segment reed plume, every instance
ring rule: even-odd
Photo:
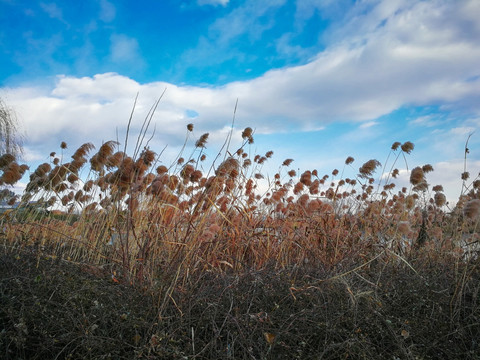
[[[395,151],[400,147],[401,143],[399,142],[394,142],[391,147],[392,150]]]
[[[464,212],[464,216],[468,218],[469,219],[476,219],[479,217],[480,211],[480,200],[478,199],[474,199],[469,201],[465,204],[463,212]]]
[[[205,133],[196,141],[195,146],[195,147],[200,148],[205,148],[205,146],[207,142],[209,135],[209,133]]]
[[[0,168],[3,168],[7,166],[14,161],[15,161],[15,157],[11,154],[8,153],[1,156],[0,157]]]
[[[439,192],[436,192],[434,196],[434,199],[436,206],[441,207],[446,204],[446,197],[443,193]]]
[[[408,154],[409,154],[413,151],[414,147],[414,144],[412,142],[408,141],[401,145],[401,147],[402,151]]]
[[[366,162],[360,167],[359,172],[359,177],[363,178],[367,178],[371,176],[375,171],[377,167],[381,165],[379,161],[377,160],[373,159]]]
[[[417,185],[423,182],[425,182],[425,177],[423,169],[420,167],[414,167],[416,168],[412,169],[410,176],[410,183],[413,185]]]

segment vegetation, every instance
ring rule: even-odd
[[[0,98],[0,154],[11,154],[15,156],[21,155],[23,153],[22,138],[19,133],[18,122],[14,110],[7,106],[5,102]]]
[[[396,189],[397,163],[406,160],[415,145],[395,142],[385,165],[372,158],[356,170],[353,157],[348,157],[342,167],[322,176],[314,169],[298,174],[291,169],[292,159],[286,159],[272,178],[262,172],[263,166],[274,154],[249,154],[254,131],[247,127],[242,134],[243,144],[232,152],[229,137],[210,168],[204,169],[208,133],[195,138],[195,150],[187,157],[183,149],[172,166],[160,165],[160,156],[143,143],[146,131],[138,140],[132,156],[115,141],[104,142],[97,150],[88,142],[72,153],[70,162],[64,162],[52,151],[51,160],[32,171],[18,210],[5,214],[2,219],[0,278],[0,338],[1,358],[58,358],[311,359],[401,359],[480,358],[479,270],[477,229],[480,209],[480,179],[470,179],[466,171],[461,175],[463,192],[455,208],[449,208],[441,185],[430,186],[426,176],[434,169],[428,164],[411,169],[409,188]],[[16,163],[13,155],[0,156],[0,183],[12,185],[22,177],[28,167]],[[27,211],[32,200],[50,212]],[[193,134],[193,124],[187,125],[187,141]],[[347,169],[354,169],[355,177],[343,177]],[[63,153],[68,144],[61,143]]]

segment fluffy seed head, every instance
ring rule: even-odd
[[[378,160],[372,159],[363,164],[359,169],[360,177],[365,178],[369,177],[373,174],[377,167],[381,165],[381,164]]]
[[[480,200],[478,199],[468,201],[465,205],[464,210],[464,214],[467,218],[471,219],[475,219],[479,216],[480,210]]]
[[[191,181],[194,182],[198,182],[202,177],[203,176],[201,171],[200,170],[196,170],[192,173],[191,177]]]
[[[304,184],[300,182],[298,182],[295,186],[293,191],[295,195],[299,194],[304,188]]]
[[[443,186],[441,185],[436,185],[431,189],[435,192],[439,192],[443,191]]]
[[[0,157],[0,168],[2,168],[6,166],[15,160],[15,158],[13,155],[9,154],[5,154]]]
[[[297,200],[297,202],[300,206],[305,207],[306,207],[307,204],[309,199],[309,195],[307,194],[302,194]]]
[[[112,169],[110,168],[118,167],[126,156],[122,151],[118,151],[107,158],[105,165],[106,165],[107,169]]]
[[[99,160],[103,163],[105,162],[107,158],[113,154],[114,152],[115,147],[120,144],[116,141],[107,141],[106,143],[102,144],[98,152]]]
[[[155,152],[147,148],[143,150],[140,156],[147,166],[150,166],[151,164],[155,159]]]
[[[76,182],[79,178],[76,174],[72,173],[70,173],[67,178],[67,181],[71,183],[72,183]]]
[[[425,181],[424,173],[423,169],[419,167],[415,167],[411,172],[410,179],[410,183],[413,185],[417,185]]]
[[[207,142],[209,135],[209,133],[206,133],[202,135],[201,136],[197,141],[196,140],[195,147],[200,148],[205,148],[205,146]]]
[[[312,183],[312,175],[311,171],[308,171],[308,170],[303,173],[302,173],[300,178],[300,182],[307,186],[310,186]]]
[[[44,176],[47,173],[51,170],[51,168],[50,164],[46,163],[42,163],[44,164],[39,165],[35,171],[34,174],[40,177]]]
[[[84,184],[83,189],[83,190],[87,192],[91,191],[92,187],[93,189],[94,182],[93,180],[89,180]]]
[[[443,193],[439,192],[436,192],[434,196],[434,199],[436,206],[441,207],[446,204],[446,197]]]
[[[388,184],[384,185],[384,190],[390,190],[394,188],[395,186],[395,184],[393,183]]]
[[[396,151],[401,144],[400,142],[394,142],[391,147],[392,150]]]
[[[401,234],[406,235],[407,235],[412,231],[409,223],[405,221],[400,221],[398,225],[398,230]]]
[[[412,142],[408,141],[401,145],[401,147],[402,151],[408,154],[412,153],[411,152],[414,148],[414,144]]]
[[[354,162],[354,158],[350,156],[345,160],[345,164],[348,165]]]
[[[419,192],[421,191],[423,192],[428,190],[428,183],[425,181],[423,181],[418,184],[414,186],[412,190],[415,191]]]
[[[242,133],[242,138],[245,139],[250,139],[252,135],[253,131],[252,128],[248,127],[247,128],[246,127]]]
[[[82,164],[86,161],[85,157],[88,153],[90,151],[95,148],[93,144],[89,143],[86,143],[82,145],[77,149],[72,157],[75,161],[83,162]],[[65,146],[66,148],[66,143]]]
[[[90,159],[91,169],[94,171],[100,172],[102,170],[103,166],[103,165],[100,160],[100,158],[98,154],[96,154]]]
[[[180,173],[181,177],[184,179],[189,179],[194,171],[195,171],[195,168],[190,164],[188,164],[184,166]]]
[[[228,176],[233,178],[237,176],[240,165],[238,160],[232,157],[228,157],[225,161],[221,163],[217,169],[216,174],[218,176]]]
[[[11,206],[14,205],[18,198],[18,195],[16,195],[14,196],[8,200],[7,204]]]
[[[410,195],[405,198],[405,204],[407,209],[412,209],[415,205],[415,197],[411,195]]]
[[[295,160],[291,159],[288,159],[284,160],[284,161],[282,165],[284,166],[288,166]]]
[[[4,184],[13,185],[22,178],[23,174],[21,169],[19,165],[15,162],[11,162],[0,178],[0,184]]]
[[[424,173],[432,172],[434,170],[432,166],[433,165],[427,164],[423,166],[422,169]]]
[[[167,172],[168,170],[168,168],[166,166],[162,165],[158,167],[157,168],[156,170],[157,174],[161,175]]]

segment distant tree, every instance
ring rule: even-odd
[[[23,151],[22,138],[19,132],[18,121],[16,114],[13,109],[8,107],[0,97],[0,201],[8,201],[8,205],[12,205],[17,201],[17,197],[14,192],[6,187],[14,186],[23,176],[28,168],[28,165],[21,165],[15,160],[23,155]]]
[[[16,157],[22,156],[23,152],[23,147],[22,138],[20,134],[19,135],[18,120],[15,111],[11,108],[7,106],[5,102],[0,98],[0,155],[6,154],[10,154]]]

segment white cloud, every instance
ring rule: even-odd
[[[134,64],[134,63],[138,66],[143,66],[144,61],[140,54],[140,48],[137,40],[122,34],[115,34],[111,36],[111,42],[110,55],[111,59],[115,62],[125,62]]]
[[[265,32],[273,27],[275,23],[275,18],[274,13],[284,5],[287,0],[265,0],[261,1],[253,0],[247,0],[245,3],[235,8],[225,16],[217,19],[208,29],[208,34],[199,37],[197,46],[184,52],[181,59],[181,68],[188,68],[191,64],[196,65],[200,63],[211,65],[220,64],[230,59],[248,56],[255,57],[255,54],[245,54],[237,49],[238,39],[245,36],[250,43],[253,43],[260,39]],[[210,2],[219,2],[210,0]]]
[[[123,76],[113,73],[97,74],[93,78],[88,77],[78,78],[62,76],[58,77],[57,85],[52,92],[53,96],[61,98],[75,98],[79,97],[97,99],[100,101],[112,101],[121,99],[126,97],[131,98],[131,96],[140,90],[140,85],[135,81]]]
[[[414,125],[430,127],[436,126],[438,123],[437,119],[432,115],[424,115],[426,116],[422,116],[415,118],[416,119],[410,121],[409,123]]]
[[[263,1],[248,1],[243,5],[236,8],[223,18],[220,18],[213,23],[209,30],[209,34],[211,38],[216,40],[219,44],[223,44],[239,36],[247,34],[251,41],[260,37],[262,33],[270,28],[274,25],[274,20],[272,15],[270,21],[260,21],[260,18],[265,17],[280,8],[285,2],[285,0],[265,0]]]
[[[313,119],[320,122],[339,120],[371,120],[406,105],[423,105],[441,101],[462,108],[479,112],[480,84],[478,65],[480,61],[480,27],[474,22],[475,16],[480,16],[480,10],[469,1],[452,3],[448,1],[416,2],[393,1],[388,3],[371,1],[359,4],[354,6],[341,22],[329,31],[329,46],[306,65],[269,71],[263,76],[252,81],[228,84],[225,92],[236,92],[252,113],[264,112],[260,108],[276,108],[274,116],[285,116],[299,119],[300,124]],[[243,7],[234,10],[227,16],[216,21],[210,29],[209,39],[201,38],[198,48],[186,53],[184,60],[197,62],[210,56],[212,48],[221,48],[240,35],[248,34],[252,40],[268,28],[269,24],[257,25],[257,19],[272,9],[283,5],[283,1],[272,1],[267,4],[255,5],[249,2]],[[229,58],[237,55],[233,48],[223,56],[215,57],[216,63],[221,63]],[[276,45],[284,51],[290,51],[287,34]]]
[[[370,122],[366,122],[360,125],[361,130],[362,129],[366,129],[374,126],[378,124],[378,122],[374,121],[368,121]]]
[[[480,129],[477,127],[467,126],[469,120],[462,122],[465,124],[444,129],[434,130],[429,134],[427,133],[421,141],[424,146],[429,148],[431,158],[434,156],[446,159],[463,155],[465,143],[469,135]],[[480,160],[480,152],[472,152],[472,157]],[[474,135],[470,140],[470,145],[479,143]]]
[[[467,192],[462,186],[461,174],[464,172],[464,163],[463,159],[453,159],[448,161],[433,164],[434,170],[432,173],[427,174],[427,182],[433,186],[438,185],[442,185],[445,193],[450,204],[454,204],[457,202],[460,195]],[[478,174],[480,169],[480,161],[476,160],[467,162],[467,169],[470,173],[471,179],[467,180],[465,184],[471,190],[471,183]]]
[[[116,13],[116,9],[114,5],[110,2],[106,0],[101,0],[100,3],[100,19],[105,22],[107,23],[111,22],[115,19]]]
[[[427,182],[430,186],[426,195],[433,196],[432,188],[437,185],[442,185],[444,193],[451,208],[455,205],[458,200],[460,195],[466,193],[471,189],[472,183],[480,169],[480,161],[478,160],[467,162],[467,169],[470,173],[471,177],[465,184],[467,188],[463,188],[461,176],[464,170],[464,163],[463,159],[450,159],[446,161],[437,162],[432,164],[434,171],[426,174],[426,178]],[[396,186],[393,191],[396,192],[405,187],[411,192],[412,186],[410,183],[410,175],[412,168],[406,169],[399,164],[399,175],[394,179],[385,174],[382,175],[382,185],[389,177],[389,182],[394,182]],[[417,164],[414,166],[422,166],[426,164]]]
[[[229,0],[198,0],[198,4],[201,5],[219,5],[226,6],[229,2]]]
[[[23,152],[22,161],[25,161],[27,164],[45,159],[47,154],[43,154],[43,155],[38,152],[31,149],[30,147],[26,146],[23,148]]]
[[[60,76],[53,88],[20,87],[9,90],[9,102],[23,119],[32,151],[39,151],[40,145],[46,150],[44,156],[57,149],[60,141],[65,140],[74,147],[88,140],[96,144],[115,138],[117,128],[121,142],[136,94],[140,93],[131,130],[131,138],[135,139],[152,104],[166,88],[166,92],[152,121],[152,128],[156,124],[155,150],[169,144],[168,153],[173,154],[184,142],[186,124],[192,121],[188,114],[195,111],[195,134],[211,132],[211,143],[222,144],[238,97],[239,101],[236,119],[236,133],[247,126],[255,127],[257,134],[268,134],[296,130],[322,129],[335,121],[351,121],[360,123],[350,135],[357,138],[363,136],[371,142],[378,134],[381,122],[378,118],[402,107],[422,105],[434,105],[447,110],[472,114],[474,120],[456,123],[445,120],[441,129],[432,129],[436,134],[424,139],[425,146],[445,155],[448,162],[438,165],[433,177],[458,171],[458,164],[451,158],[458,158],[458,150],[468,134],[479,127],[480,101],[480,84],[478,65],[480,61],[480,27],[475,20],[480,14],[480,8],[472,1],[460,1],[452,5],[449,1],[413,2],[369,2],[370,11],[366,12],[361,3],[346,15],[341,27],[332,30],[331,38],[337,40],[305,65],[272,70],[254,80],[234,82],[216,87],[180,86],[163,82],[139,83],[127,77],[112,73],[79,78]],[[229,21],[218,22],[211,32],[220,44],[236,37],[254,23],[239,21],[254,13],[265,13],[268,9],[259,5],[241,9],[239,20],[233,21],[228,32],[222,33]],[[111,56],[115,61],[141,62],[138,41],[123,35],[112,36]],[[418,118],[412,122],[419,125],[431,124],[432,118]]]
[[[49,17],[57,19],[61,21],[65,21],[63,19],[63,14],[61,9],[54,3],[40,3],[41,8],[49,15]]]

